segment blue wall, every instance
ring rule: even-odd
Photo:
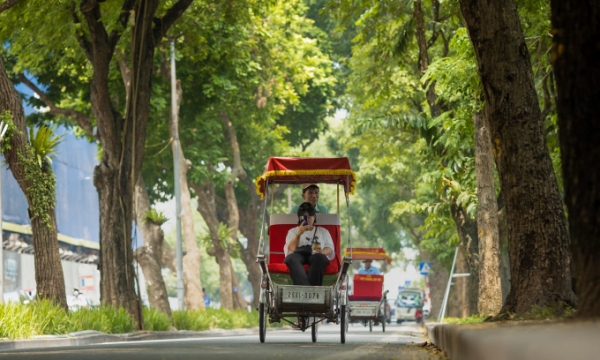
[[[97,157],[98,151],[96,145],[88,142],[85,138],[78,139],[71,130],[62,127],[57,129],[57,134],[64,134],[62,143],[58,145],[57,152],[52,165],[56,179],[56,212],[58,232],[71,237],[99,242],[99,206],[98,195],[93,183],[93,169],[98,162]],[[30,224],[25,197],[18,184],[2,158],[2,220],[22,225]],[[22,86],[16,86],[19,91],[26,94],[32,93]],[[25,111],[27,115],[35,110],[24,103]]]

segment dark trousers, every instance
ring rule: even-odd
[[[292,253],[287,255],[284,261],[290,271],[291,277],[294,285],[321,286],[323,281],[324,271],[326,267],[329,263],[329,259],[323,254],[314,254],[307,256],[297,253]],[[308,275],[305,271],[303,265],[308,263],[309,267]]]

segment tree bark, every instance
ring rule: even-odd
[[[494,162],[492,148],[485,114],[476,113],[473,117],[475,126],[475,148],[478,208],[477,209],[477,224],[479,243],[479,288],[478,313],[483,316],[498,314],[502,306],[502,292],[500,272],[500,248],[497,204],[494,181]]]
[[[600,255],[600,170],[597,164],[600,157],[600,123],[598,119],[600,112],[600,68],[597,63],[600,56],[600,2],[592,0],[568,0],[560,1],[552,0],[553,53],[552,57],[558,90],[557,106],[562,164],[564,179],[566,205],[569,213],[569,228],[572,241],[572,251],[577,283],[578,307],[577,316],[583,318],[600,317]]]
[[[159,225],[144,220],[144,216],[151,208],[149,198],[145,184],[141,176],[139,176],[136,186],[136,222],[144,240],[144,246],[136,249],[135,254],[136,261],[140,264],[146,281],[150,306],[165,313],[172,319],[171,309],[168,300],[168,295],[166,285],[162,276],[161,267],[161,260],[162,248],[164,240],[164,234]]]
[[[476,312],[478,308],[479,292],[479,242],[477,230],[477,222],[470,218],[466,212],[462,207],[452,203],[451,206],[451,211],[453,219],[457,226],[458,235],[461,240],[461,244],[464,250],[465,259],[470,273],[468,284],[469,300],[469,308],[472,313]]]
[[[33,237],[35,271],[36,289],[37,295],[41,298],[51,300],[67,311],[67,305],[64,278],[58,246],[56,220],[54,206],[49,207],[46,214],[38,214],[32,215],[32,208],[39,199],[32,198],[40,194],[32,195],[28,190],[35,184],[26,178],[27,169],[22,159],[30,158],[31,154],[28,150],[29,145],[24,113],[20,97],[7,75],[2,59],[0,57],[0,113],[10,112],[15,129],[10,130],[5,136],[11,148],[5,147],[3,151],[5,158],[14,177],[19,180],[18,183],[21,189],[25,194],[29,207]],[[52,168],[45,163],[41,170],[43,175],[53,180]],[[54,187],[51,189],[46,186],[45,191],[55,191]],[[44,222],[44,215],[46,215],[48,223]]]
[[[499,173],[508,222],[510,258],[512,282],[511,291],[501,312],[511,311],[520,314],[527,312],[535,305],[543,307],[552,306],[575,305],[575,297],[571,289],[571,280],[569,242],[561,199],[546,144],[539,104],[534,84],[530,59],[514,1],[490,1],[460,0],[461,9],[475,51],[480,78],[483,86],[495,158]]]
[[[92,111],[97,122],[99,138],[103,149],[101,163],[95,168],[94,183],[98,191],[100,206],[100,251],[99,268],[102,274],[100,283],[102,303],[125,308],[134,318],[139,330],[143,325],[141,306],[134,289],[133,254],[131,246],[131,226],[133,219],[133,202],[136,181],[142,165],[152,85],[154,55],[155,45],[159,43],[169,28],[181,15],[193,0],[179,0],[160,18],[154,18],[160,0],[124,0],[121,13],[109,34],[104,26],[99,0],[84,0],[79,7],[89,31],[89,36],[78,36],[79,43],[92,66],[91,97]],[[131,85],[124,117],[115,109],[111,101],[109,75],[110,65],[116,46],[130,19],[130,14],[134,14],[131,47]],[[80,21],[74,9],[73,16],[76,23]]]

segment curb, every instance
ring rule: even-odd
[[[600,352],[600,322],[548,322],[485,323],[468,325],[460,325],[433,323],[426,325],[427,335],[434,345],[446,352],[449,359],[454,360],[531,360],[535,359],[554,360],[564,359],[579,360],[597,359]]]
[[[47,335],[37,336],[29,340],[0,341],[0,351],[5,351],[25,349],[58,347],[79,346],[98,344],[102,343],[136,341],[161,340],[192,338],[214,337],[258,334],[258,328],[253,328],[249,329],[227,330],[218,329],[203,331],[189,331],[185,330],[173,331],[143,331],[121,334],[108,334],[91,330],[72,333],[64,335]]]

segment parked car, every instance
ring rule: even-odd
[[[405,289],[400,291],[396,303],[396,322],[399,324],[405,321],[413,321],[420,323],[423,318],[423,292],[419,289]]]

